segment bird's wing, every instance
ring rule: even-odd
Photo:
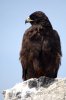
[[[53,30],[54,34],[55,41],[56,49],[60,56],[62,56],[61,45],[60,37],[59,36],[57,31],[55,30]]]

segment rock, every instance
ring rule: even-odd
[[[21,83],[15,85],[13,88],[9,89],[3,91],[4,99],[5,100],[66,100],[66,79],[63,79],[59,78],[53,79],[42,76],[43,77],[37,78],[32,78],[28,80]]]

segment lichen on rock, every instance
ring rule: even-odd
[[[21,83],[16,84],[13,88],[9,89],[3,91],[4,99],[5,100],[66,100],[66,79],[63,79],[59,78],[53,79],[43,76],[39,77],[41,78],[32,78],[28,80]]]

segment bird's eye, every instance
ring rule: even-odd
[[[37,20],[37,16],[33,15],[32,15],[29,17],[33,20]]]

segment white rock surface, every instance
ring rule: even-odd
[[[23,82],[15,85],[13,88],[9,89],[3,91],[4,99],[5,100],[66,100],[66,79],[60,79],[62,78],[58,79],[51,79],[43,76],[41,77],[37,79],[38,78],[33,78]]]

